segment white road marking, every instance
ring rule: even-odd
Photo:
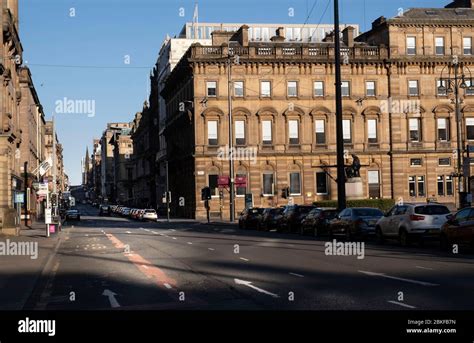
[[[193,243],[191,242],[187,242],[188,245],[193,245]]]
[[[115,297],[117,294],[111,291],[106,289],[103,293],[102,295],[108,297],[111,307],[114,308],[120,307],[120,305],[116,299]]]
[[[164,286],[168,289],[172,289],[172,286],[167,283],[164,283]]]
[[[208,248],[208,250],[213,251],[214,251],[216,250],[212,248]]]
[[[435,270],[432,268],[424,267],[420,266],[416,266],[416,268],[420,269],[429,270]]]
[[[176,232],[176,230],[175,229],[171,229],[168,231],[172,232]]]
[[[304,278],[304,276],[300,274],[292,273],[290,272],[289,274],[297,277]]]
[[[176,237],[172,237],[173,240],[177,240],[177,238]]]
[[[407,282],[424,286],[439,286],[439,284],[434,284],[432,283],[415,280],[390,276],[382,273],[378,273],[363,271],[358,271],[361,273],[372,276],[378,276],[390,279]]]
[[[246,262],[249,262],[251,260],[241,257],[240,259]]]
[[[417,309],[415,308],[417,307],[413,306],[406,304],[395,301],[387,301],[390,303],[404,307],[412,309]]]
[[[131,234],[131,232],[129,231],[125,232],[128,234]]]
[[[150,269],[149,268],[148,266],[143,264],[142,267],[146,269]]]
[[[280,297],[276,294],[269,292],[265,290],[252,285],[252,282],[238,279],[234,279],[235,283],[238,285],[243,285],[253,289],[260,293],[266,294],[271,296],[275,298],[279,298]]]

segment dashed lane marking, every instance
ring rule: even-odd
[[[407,308],[413,309],[417,309],[415,308],[417,307],[406,304],[395,301],[389,301],[387,302],[393,304]]]
[[[388,275],[382,273],[378,273],[363,271],[358,271],[361,273],[371,276],[377,276],[381,277],[410,283],[417,284],[424,286],[439,286],[439,284],[437,284],[421,281],[403,278],[396,277]]]
[[[300,274],[290,272],[289,274],[293,276],[300,277],[300,278],[304,278],[304,276]]]

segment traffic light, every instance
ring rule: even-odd
[[[285,187],[282,191],[282,198],[284,199],[288,199],[290,195],[290,190],[288,186],[286,189]]]
[[[203,201],[210,200],[212,199],[211,191],[210,187],[206,187],[201,190],[201,197]]]
[[[51,197],[51,203],[52,207],[54,207],[58,206],[58,195],[56,194],[52,194]]]

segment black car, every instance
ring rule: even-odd
[[[77,210],[68,210],[65,215],[67,222],[68,220],[70,221],[75,220],[80,221],[80,212]]]
[[[249,229],[251,228],[259,230],[261,226],[262,214],[263,216],[264,209],[262,208],[250,208],[252,209],[247,209],[242,212],[239,218],[239,229]]]
[[[268,231],[272,230],[277,228],[278,221],[282,218],[285,207],[281,207],[279,208],[269,208],[265,209],[262,216],[261,227],[263,230]]]
[[[316,206],[310,205],[294,205],[286,207],[282,215],[282,217],[279,221],[277,227],[277,231],[282,232],[280,231],[296,232],[300,232],[301,224],[303,220]]]
[[[337,209],[327,208],[315,208],[310,212],[302,222],[301,227],[302,234],[305,234],[309,232],[316,237],[328,234],[329,230],[329,225],[331,220],[335,219],[338,214],[339,213]]]
[[[101,205],[100,208],[99,215],[102,216],[110,216],[111,214],[111,210],[110,206],[106,205]]]
[[[336,218],[331,221],[329,228],[329,234],[332,238],[333,235],[345,235],[347,241],[357,237],[362,237],[375,236],[375,231],[376,225],[380,218],[384,217],[384,213],[380,210],[375,208],[347,208],[339,213]]]

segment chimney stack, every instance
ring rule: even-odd
[[[342,31],[343,39],[344,44],[348,47],[353,47],[354,45],[354,36],[355,28],[351,26],[348,26]]]

